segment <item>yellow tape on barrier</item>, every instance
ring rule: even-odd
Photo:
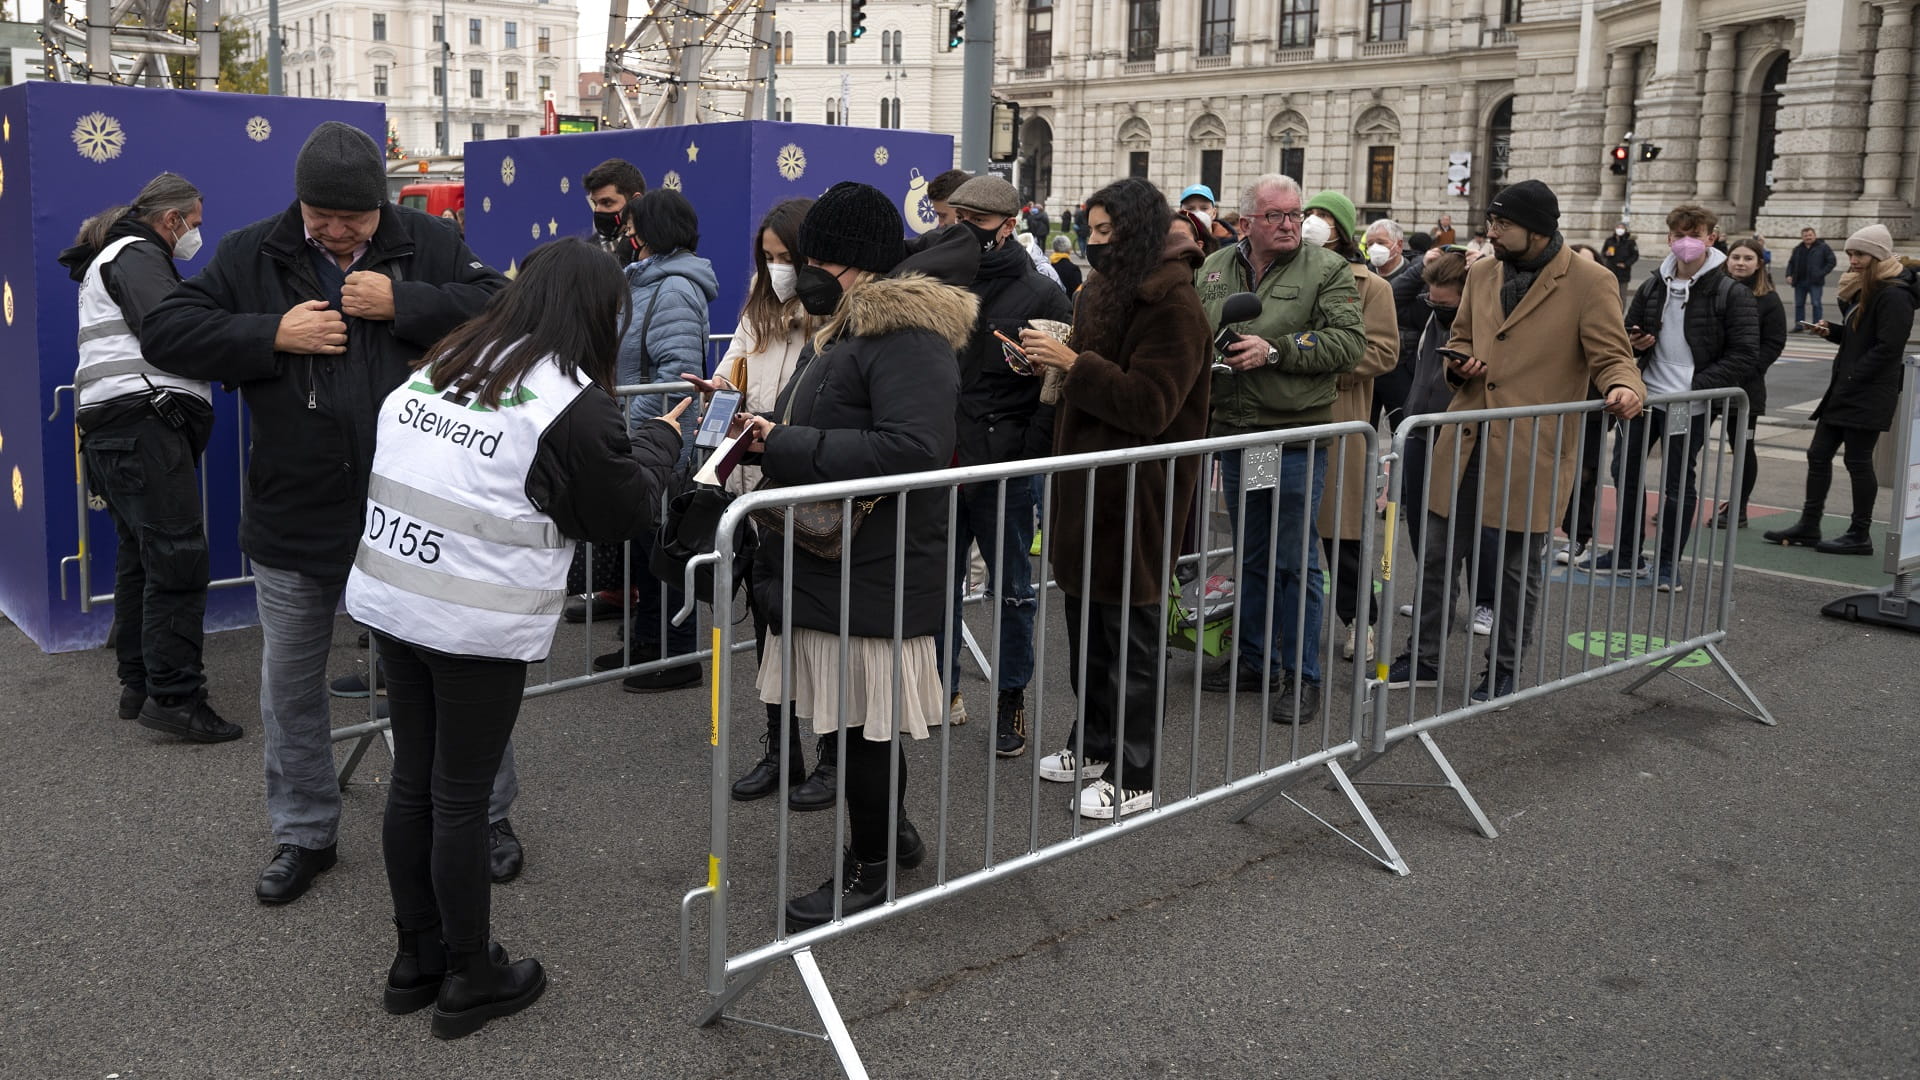
[[[719,747],[720,675],[720,664],[722,644],[722,637],[720,628],[716,626],[711,630],[712,638],[711,669],[709,681],[711,686],[710,714],[711,720],[710,746]]]
[[[718,856],[709,854],[709,868],[707,884],[709,888],[717,888],[720,880],[720,860]]]

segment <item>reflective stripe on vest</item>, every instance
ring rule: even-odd
[[[108,244],[87,268],[78,296],[78,361],[74,380],[78,405],[82,409],[131,396],[145,396],[162,387],[176,389],[211,404],[211,384],[166,373],[145,362],[139,342],[125,320],[124,314],[105,288],[102,270],[132,243],[148,242],[139,237],[125,236]]]
[[[564,376],[549,358],[535,365],[517,388],[495,407],[482,407],[469,395],[437,391],[418,374],[386,396],[377,415],[375,451],[360,544],[345,592],[348,610],[357,620],[394,638],[452,655],[531,661],[547,655],[556,631],[574,545],[526,494],[526,481],[544,434],[585,388],[580,380]]]

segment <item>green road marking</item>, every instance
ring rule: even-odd
[[[1615,631],[1590,635],[1584,632],[1570,634],[1567,641],[1571,647],[1584,650],[1611,662],[1622,660],[1660,650],[1669,645],[1663,638]],[[1705,667],[1713,661],[1705,650],[1696,650],[1669,662],[1665,666],[1677,668]]]

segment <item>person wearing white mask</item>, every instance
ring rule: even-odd
[[[121,718],[199,743],[240,738],[243,728],[220,717],[207,702],[202,654],[209,557],[195,468],[213,425],[210,383],[165,373],[145,360],[141,339],[144,319],[182,280],[174,263],[192,259],[201,248],[202,199],[199,190],[179,175],[164,172],[147,183],[130,205],[116,206],[88,219],[60,261],[80,285],[78,364],[74,380],[78,421],[91,489],[105,501],[118,538],[114,600]]]
[[[799,246],[800,224],[815,201],[810,198],[793,198],[774,205],[759,224],[754,252],[755,275],[731,342],[710,383],[695,383],[706,389],[738,389],[744,392],[740,412],[756,415],[778,415],[774,405],[799,366],[801,355],[819,324],[797,300],[797,268],[805,262]],[[732,785],[732,797],[739,801],[757,800],[779,789],[780,704],[767,705],[768,731],[766,754]],[[797,789],[807,780],[797,712],[790,714],[790,786]],[[760,484],[759,467],[742,465],[735,468],[725,483],[729,491],[744,494]],[[763,649],[768,629],[765,611],[751,601],[755,591],[750,586],[747,591],[754,620],[757,647]],[[835,775],[829,770],[824,783],[830,797]]]
[[[1377,422],[1385,414],[1390,428],[1398,423],[1411,390],[1418,346],[1431,312],[1420,297],[1426,286],[1422,276],[1423,264],[1406,257],[1406,235],[1398,223],[1390,219],[1381,219],[1368,224],[1365,234],[1365,250],[1370,267],[1391,287],[1399,340],[1399,355],[1396,367],[1375,380],[1371,420]]]

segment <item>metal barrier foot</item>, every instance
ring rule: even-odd
[[[1352,783],[1366,786],[1449,789],[1456,795],[1475,822],[1476,828],[1485,838],[1496,839],[1499,834],[1428,731],[1415,734],[1432,762],[1445,779],[1441,782],[1366,780],[1353,779]],[[1390,745],[1387,750],[1366,755],[1352,770],[1352,776],[1356,777],[1384,758],[1395,748],[1405,743],[1401,740]]]
[[[384,737],[390,756],[395,752],[389,719],[380,719],[333,731],[332,741],[336,742],[357,739],[346,760],[338,769],[337,780],[339,787],[344,791],[365,754],[376,738]]]
[[[1410,874],[1409,868],[1359,793],[1354,783],[1337,760],[1328,760],[1324,765],[1338,788],[1344,795],[1371,835],[1379,850],[1374,850],[1352,836],[1344,829],[1328,820],[1294,798],[1289,792],[1313,774],[1306,773],[1276,787],[1256,800],[1232,819],[1236,823],[1243,822],[1275,799],[1283,798],[1314,820],[1385,868],[1401,876]]]
[[[1664,672],[1693,688],[1768,726],[1777,726],[1777,722],[1717,646],[1711,643],[1701,646],[1746,702],[1746,706],[1691,679],[1677,673],[1677,657],[1653,665],[1624,689],[1623,693],[1632,693]]]
[[[817,1015],[825,1028],[824,1032],[809,1032],[726,1013],[728,1006],[763,979],[771,970],[772,964],[763,964],[716,996],[695,1018],[695,1026],[708,1026],[723,1018],[755,1027],[830,1043],[839,1067],[847,1080],[868,1080],[868,1075],[811,950],[803,948],[790,955]]]

